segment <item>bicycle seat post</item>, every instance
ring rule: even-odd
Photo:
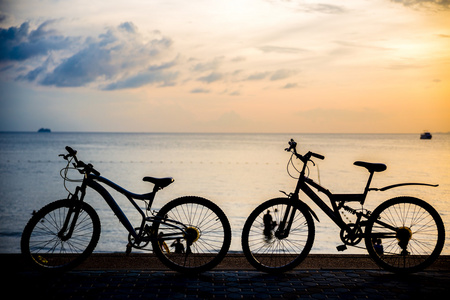
[[[365,188],[364,191],[364,195],[361,205],[363,205],[367,196],[368,193],[370,189],[370,185],[373,178],[374,172],[375,171],[369,171],[370,174]]]

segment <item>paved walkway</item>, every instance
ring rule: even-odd
[[[430,300],[447,299],[450,292],[450,272],[437,271],[423,272],[407,276],[400,276],[382,271],[370,270],[297,270],[279,275],[270,275],[255,271],[212,271],[191,277],[170,271],[114,270],[88,271],[73,271],[57,276],[47,276],[31,271],[24,271],[8,275],[2,281],[2,294],[9,299],[170,299],[274,299],[289,298],[312,299],[425,299]]]
[[[167,269],[159,270],[114,268],[103,264],[103,268],[89,269],[79,269],[56,276],[44,275],[26,268],[6,269],[1,279],[2,299],[153,299],[321,299],[425,299],[430,300],[447,299],[450,294],[450,270],[446,268],[433,269],[406,276],[397,275],[377,269],[299,269],[279,275],[271,275],[249,269],[233,270],[221,268],[193,276],[187,276]]]

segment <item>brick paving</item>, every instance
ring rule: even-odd
[[[170,271],[118,270],[75,270],[56,276],[43,275],[34,271],[18,271],[8,275],[2,280],[4,299],[165,299],[355,299],[447,299],[450,292],[450,271],[428,271],[405,276],[400,276],[380,270],[296,270],[278,275],[272,275],[254,271],[210,271],[199,275],[189,276]]]
[[[3,272],[0,282],[0,288],[2,292],[2,300],[17,299],[24,300],[55,299],[59,300],[72,299],[423,299],[430,300],[449,299],[450,291],[450,256],[441,256],[438,261],[425,271],[409,275],[400,276],[380,269],[371,262],[367,255],[310,255],[297,269],[283,274],[273,275],[257,271],[248,264],[242,254],[228,255],[221,264],[211,271],[193,276],[189,276],[172,271],[160,264],[152,255],[94,254],[85,263],[75,270],[58,275],[47,275],[34,271],[24,264],[19,254],[0,254],[0,263]]]

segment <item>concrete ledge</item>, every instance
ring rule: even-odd
[[[122,253],[94,253],[83,263],[76,270],[169,270],[156,258],[154,254],[131,254],[128,256]],[[319,254],[311,254],[295,269],[331,269],[380,269],[371,259],[368,255]],[[214,270],[255,270],[247,261],[243,254],[238,253],[236,254],[228,254],[225,258]],[[20,254],[0,254],[0,263],[8,270],[20,271],[30,269],[24,263]],[[450,271],[450,256],[446,255],[441,255],[435,263],[426,270]]]

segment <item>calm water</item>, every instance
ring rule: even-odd
[[[81,160],[92,163],[106,177],[133,192],[140,193],[149,192],[153,185],[141,181],[144,176],[164,177],[170,176],[175,178],[175,183],[158,194],[153,208],[158,209],[169,200],[186,195],[202,196],[213,201],[221,207],[229,218],[233,232],[231,251],[241,251],[240,240],[241,230],[246,218],[260,202],[283,195],[278,190],[292,192],[296,182],[286,173],[286,166],[290,155],[283,151],[289,139],[294,138],[298,143],[298,152],[303,153],[309,150],[322,154],[326,157],[324,161],[317,161],[318,167],[310,167],[310,177],[332,191],[339,193],[358,193],[363,191],[369,173],[364,169],[352,165],[355,160],[384,163],[388,165],[387,171],[375,175],[372,186],[379,187],[404,182],[423,182],[440,184],[439,188],[419,187],[404,187],[382,192],[372,192],[366,202],[365,208],[373,209],[384,200],[400,195],[414,195],[427,201],[439,211],[448,230],[450,223],[450,134],[435,134],[432,140],[420,140],[418,134],[252,134],[172,134],[92,133],[0,133],[0,253],[19,253],[21,233],[33,210],[67,195],[58,172],[66,163],[58,156],[67,144],[76,149]],[[127,233],[105,203],[92,190],[86,200],[98,210],[102,223],[102,234],[96,252],[123,252],[127,243]],[[316,225],[316,236],[312,253],[337,253],[336,246],[341,244],[338,227],[323,214],[314,203],[303,197],[317,213],[320,220]],[[139,219],[126,200],[117,195],[124,210],[137,225]],[[345,253],[365,253],[364,249],[350,248]],[[450,254],[450,246],[447,241],[444,250],[444,254]]]

